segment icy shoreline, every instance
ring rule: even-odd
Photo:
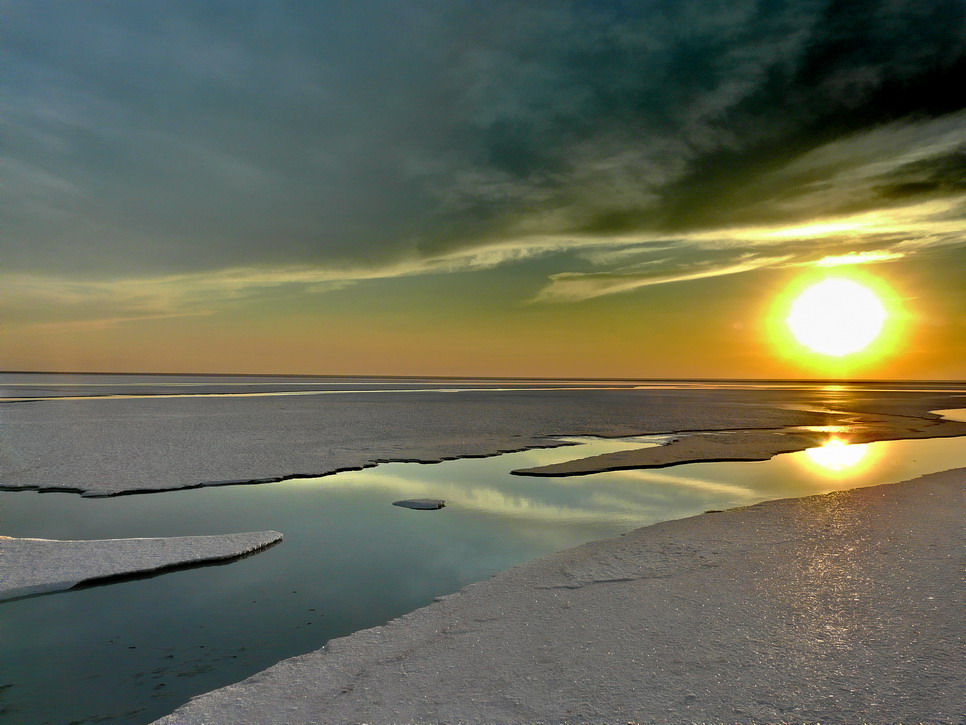
[[[200,696],[157,723],[307,722],[489,722],[894,721],[955,722],[958,717],[958,587],[963,539],[961,520],[966,469],[956,469],[904,482],[803,498],[782,500],[648,526],[621,537],[580,546],[518,567],[387,624],[334,641],[321,650],[285,661],[240,683]]]

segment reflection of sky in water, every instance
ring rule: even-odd
[[[966,409],[944,409],[932,411],[933,413],[937,414],[946,419],[955,421],[966,422]]]
[[[97,715],[118,723],[145,722],[170,711],[191,696],[241,679],[281,659],[318,648],[331,638],[383,622],[504,569],[551,552],[655,522],[761,501],[902,480],[928,472],[966,465],[966,438],[900,441],[783,455],[766,462],[693,464],[659,469],[622,471],[567,478],[512,476],[508,471],[651,444],[658,438],[612,440],[573,438],[578,445],[427,465],[397,463],[315,479],[97,499],[62,493],[0,492],[0,534],[57,538],[98,538],[200,534],[275,529],[286,534],[281,545],[232,564],[181,571],[151,578],[0,604],[0,686],[0,720],[64,722]],[[414,511],[391,506],[394,499],[445,498],[448,507],[436,512]]]
[[[966,465],[966,442],[962,439],[937,439],[850,445],[834,435],[825,445],[759,463],[701,463],[657,469],[617,471],[568,478],[493,476],[494,461],[486,459],[459,462],[459,478],[444,466],[415,467],[411,464],[391,464],[369,471],[341,474],[337,486],[361,486],[390,491],[399,497],[444,498],[450,507],[483,515],[529,520],[533,525],[554,522],[575,526],[612,527],[615,534],[627,525],[634,526],[700,513],[708,508],[723,508],[772,499],[812,494],[902,480],[925,472]],[[559,450],[528,451],[501,457],[500,461],[514,468],[525,468],[573,458],[578,451],[570,448],[562,457]],[[603,451],[604,442],[594,442],[595,454]],[[617,450],[620,442],[613,442],[611,450]]]

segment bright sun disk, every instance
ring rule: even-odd
[[[798,342],[816,353],[834,357],[839,357],[863,350],[879,336],[888,315],[882,301],[871,289],[853,280],[842,278],[828,278],[805,289],[792,303],[786,322]]]

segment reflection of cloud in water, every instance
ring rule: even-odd
[[[647,470],[622,472],[627,477],[648,483],[666,484],[713,493],[717,493],[738,496],[751,496],[756,493],[749,487],[713,481],[691,477],[679,476]]]
[[[445,500],[448,506],[455,506],[462,509],[549,522],[555,521],[572,522],[603,521],[634,524],[641,520],[641,507],[633,501],[625,498],[614,497],[614,509],[597,508],[578,505],[573,506],[545,503],[536,498],[518,493],[509,494],[496,487],[478,485],[463,481],[442,482],[371,471],[365,471],[337,476],[330,479],[344,486],[364,486],[388,491],[394,494],[404,494],[409,498],[425,497]],[[593,502],[595,498],[591,490],[587,502]]]
[[[947,440],[892,442],[829,446],[834,454],[841,448],[857,460],[849,467],[843,462],[820,466],[808,451],[777,456],[769,461],[685,464],[673,469],[624,470],[581,476],[554,478],[529,478],[509,475],[522,461],[561,461],[613,450],[635,448],[652,441],[621,439],[565,439],[580,444],[563,448],[532,450],[492,458],[464,459],[433,465],[394,463],[319,479],[322,486],[357,492],[363,498],[372,493],[386,492],[386,505],[396,498],[430,498],[446,500],[452,516],[455,511],[516,521],[532,535],[548,536],[551,527],[598,526],[595,535],[604,536],[658,521],[692,515],[705,510],[752,504],[765,499],[805,495],[910,478],[926,470],[940,470],[962,464],[962,442]],[[923,451],[911,457],[906,450]],[[930,464],[924,469],[916,460]]]
[[[331,485],[383,490],[397,497],[444,499],[451,508],[539,522],[604,523],[633,526],[661,519],[660,512],[680,511],[685,515],[702,501],[717,505],[722,499],[742,501],[756,495],[750,487],[654,471],[619,471],[584,477],[526,480],[508,476],[507,467],[492,460],[477,459],[428,467],[415,464],[393,464],[363,471],[346,473],[328,478]],[[516,457],[566,458],[574,456],[572,447],[569,451],[554,450],[532,451],[512,455]],[[613,440],[593,443],[593,447],[605,446],[612,449],[638,447],[644,440],[629,446],[627,441]]]

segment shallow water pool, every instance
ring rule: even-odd
[[[857,446],[834,445],[754,463],[708,463],[565,478],[512,477],[508,471],[657,443],[665,437],[619,439],[563,438],[570,446],[428,465],[396,463],[314,479],[89,500],[70,493],[0,492],[0,530],[4,535],[55,538],[99,538],[204,534],[273,529],[285,533],[282,544],[241,560],[0,604],[0,720],[19,723],[145,723],[171,711],[190,697],[241,679],[287,657],[316,649],[330,639],[379,624],[474,582],[533,558],[660,521],[761,501],[902,480],[926,473],[966,465],[966,438],[886,442]],[[390,505],[401,498],[445,498],[447,507],[437,511],[415,511]]]

